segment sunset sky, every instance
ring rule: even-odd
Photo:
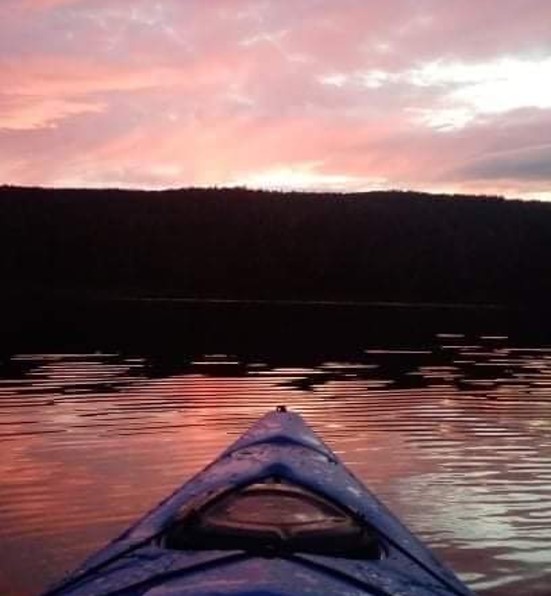
[[[153,188],[218,185],[350,191],[388,188],[481,193],[551,200],[551,0],[130,0],[0,0],[0,184],[59,186]]]

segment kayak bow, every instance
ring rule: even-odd
[[[118,595],[234,595],[295,596],[304,594],[400,596],[469,595],[471,591],[447,568],[366,488],[355,477],[298,415],[280,407],[259,420],[215,461],[170,496],[113,542],[90,559],[46,595]]]

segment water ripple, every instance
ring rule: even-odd
[[[0,519],[5,557],[0,583],[2,594],[30,594],[59,577],[181,482],[202,467],[259,416],[281,402],[302,413],[351,468],[480,594],[539,595],[549,594],[551,554],[551,348],[516,346],[503,336],[468,337],[461,334],[440,334],[433,346],[373,346],[347,358],[276,362],[267,357],[214,353],[164,357],[110,353],[70,354],[19,354],[0,362],[0,437],[5,455],[0,462]]]

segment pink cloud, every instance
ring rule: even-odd
[[[19,2],[8,0],[0,9],[0,175],[6,182],[21,183],[149,186],[228,183],[238,179],[261,180],[264,172],[289,172],[290,179],[350,181],[350,186],[377,179],[392,187],[440,188],[507,188],[532,193],[549,187],[551,176],[542,171],[541,147],[551,143],[548,122],[551,107],[541,93],[531,93],[527,86],[545,77],[551,46],[547,25],[551,20],[551,5],[544,0],[480,0],[476,6],[461,1],[412,3],[406,0],[371,3],[356,0],[278,1],[234,0],[191,1],[97,0],[90,2],[56,0]],[[514,90],[524,86],[526,92],[492,107],[493,95],[506,88]],[[505,150],[518,153],[522,165],[514,169],[511,157],[498,156]],[[522,73],[537,65],[532,78]]]
[[[45,11],[53,9],[53,8],[76,4],[80,2],[84,2],[86,0],[19,0],[18,4],[18,8],[24,10],[40,10]],[[7,0],[8,4],[11,0]]]
[[[0,96],[0,130],[31,130],[39,128],[56,126],[59,121],[80,114],[100,112],[106,107],[101,102],[81,101],[73,101],[61,99],[47,98],[39,100],[35,98],[24,96],[11,101],[3,101]]]

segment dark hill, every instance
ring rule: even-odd
[[[195,298],[376,301],[450,303],[523,304],[544,303],[551,293],[551,204],[513,201],[489,197],[440,196],[401,192],[380,192],[349,195],[257,192],[240,189],[149,192],[106,190],[56,190],[0,187],[0,275],[7,294],[20,294],[141,297],[152,296]]]

